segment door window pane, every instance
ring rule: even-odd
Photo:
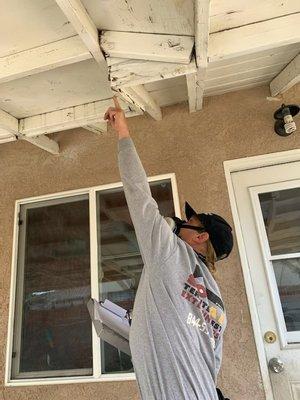
[[[300,331],[300,258],[286,258],[288,254],[300,252],[300,188],[294,188],[264,193],[260,193],[259,198],[270,249],[272,257],[276,255],[282,257],[282,259],[271,260],[273,267],[283,314],[287,332]]]
[[[92,375],[92,336],[91,323],[86,304],[90,296],[90,247],[89,224],[89,201],[87,195],[52,201],[43,202],[22,206],[20,214],[21,222],[19,233],[18,275],[17,282],[12,377],[18,378],[78,375]]]
[[[293,258],[295,259],[273,260],[273,266],[279,293],[280,298],[287,331],[300,331],[300,258]]]
[[[290,189],[258,194],[263,215],[265,227],[268,238],[270,249],[272,255],[277,255],[300,252],[300,188]]]
[[[100,300],[108,299],[126,309],[132,309],[142,270],[143,264],[126,201],[123,188],[118,188],[97,193],[98,216],[100,231],[98,237],[100,238],[99,245],[99,278]],[[132,372],[133,368],[130,357],[113,346],[105,342],[101,341],[102,369],[102,373],[125,372]],[[151,191],[154,198],[158,204],[160,213],[165,216],[175,216],[172,193],[171,182],[167,180],[150,183]]]

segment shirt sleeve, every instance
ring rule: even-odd
[[[131,137],[127,137],[118,140],[118,161],[120,174],[128,207],[135,231],[142,258],[145,264],[162,263],[174,252],[177,245],[177,236],[173,233],[168,224],[158,210],[158,204],[152,197],[147,177]]]
[[[217,344],[215,349],[215,353],[216,369],[216,376],[218,375],[221,365],[222,361],[222,357],[223,343],[223,339],[220,339]]]

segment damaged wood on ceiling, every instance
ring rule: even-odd
[[[204,97],[271,83],[271,92],[283,91],[298,81],[298,56],[300,49],[300,5],[298,0],[272,0],[262,3],[258,1],[230,0],[224,3],[217,0],[166,0],[162,3],[158,0],[121,0],[100,3],[96,0],[41,0],[37,3],[25,0],[21,9],[16,0],[6,3],[7,12],[0,15],[0,34],[8,39],[0,43],[0,109],[12,117],[19,127],[13,132],[0,124],[0,143],[39,136],[33,144],[55,153],[58,148],[40,135],[72,128],[81,127],[100,134],[106,130],[103,115],[105,106],[113,105],[111,98],[116,91],[123,100],[122,106],[128,117],[146,113],[158,122],[162,117],[162,107],[184,101],[188,103],[190,113],[201,109]],[[14,27],[30,19],[31,23],[27,30],[17,31]]]

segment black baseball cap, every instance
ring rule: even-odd
[[[201,213],[199,214],[195,212],[188,202],[185,202],[185,214],[188,221],[192,216],[196,216],[209,234],[210,240],[215,251],[218,260],[226,258],[230,253],[233,247],[233,241],[232,228],[223,218],[216,214],[210,213]]]

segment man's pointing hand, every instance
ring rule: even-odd
[[[105,113],[104,116],[104,120],[108,121],[114,129],[118,134],[119,135],[119,139],[123,137],[128,137],[130,136],[129,131],[127,124],[126,118],[124,112],[121,108],[117,97],[113,95],[113,99],[115,107],[109,107]]]

